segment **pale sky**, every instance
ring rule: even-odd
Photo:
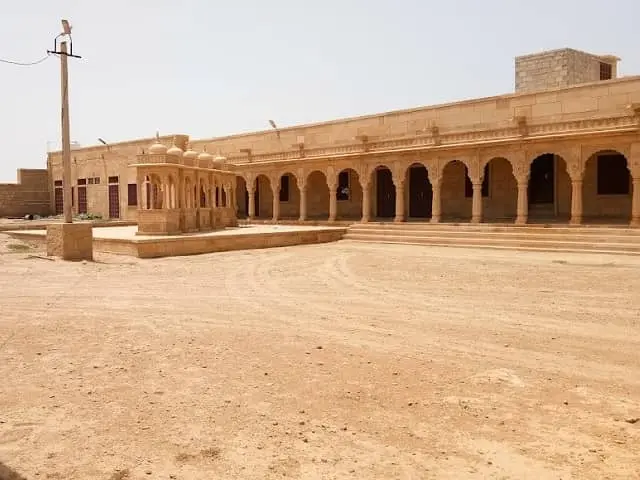
[[[183,133],[202,138],[269,128],[268,119],[274,119],[279,127],[512,92],[514,88],[514,56],[567,46],[597,54],[615,54],[623,59],[618,68],[621,75],[640,74],[640,2],[633,0],[453,0],[438,2],[427,0],[81,0],[0,0],[0,59],[30,62],[45,56],[60,28],[60,18],[68,18],[74,27],[74,52],[84,58],[70,60],[71,137],[82,145],[96,144],[98,136],[113,142],[160,134]],[[36,66],[21,67],[0,63],[0,127],[4,144],[0,170],[0,182],[15,182],[16,168],[46,168],[46,148],[60,149],[60,76],[57,56]]]

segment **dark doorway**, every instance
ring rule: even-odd
[[[395,185],[394,185],[391,171],[387,168],[381,168],[376,171],[376,181],[377,197],[376,201],[377,209],[377,217],[382,218],[391,218],[395,217],[396,199]]]
[[[55,190],[54,199],[55,211],[56,215],[60,215],[63,214],[64,209],[63,200],[63,188],[61,187],[56,187]]]
[[[427,169],[423,166],[415,166],[409,168],[409,218],[430,218],[432,215],[432,187],[428,177]]]
[[[115,219],[120,217],[119,194],[119,184],[112,184],[108,186],[109,214],[109,218]]]
[[[536,158],[532,163],[530,169],[530,176],[528,188],[528,196],[529,204],[533,205],[548,204],[553,204],[555,196],[554,193],[555,182],[554,169],[554,154],[545,154]]]

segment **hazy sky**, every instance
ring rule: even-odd
[[[98,136],[113,142],[156,134],[183,133],[199,138],[268,128],[268,118],[283,126],[511,92],[514,87],[513,57],[542,50],[568,47],[621,57],[620,74],[640,74],[640,2],[633,0],[453,0],[438,2],[427,0],[165,0],[0,0],[0,58],[26,62],[40,59],[53,45],[53,37],[60,32],[60,18],[68,18],[74,26],[74,52],[84,57],[70,62],[71,138],[83,145],[96,144]],[[19,67],[0,63],[0,137],[4,142],[0,170],[0,181],[14,181],[17,167],[45,168],[48,141],[51,149],[60,148],[60,82],[58,58],[52,57],[35,67]]]

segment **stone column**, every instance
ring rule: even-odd
[[[337,187],[334,183],[334,185],[329,185],[329,219],[328,217],[329,222],[335,222],[337,217]]]
[[[366,183],[362,183],[363,200],[362,203],[362,215],[361,222],[366,223],[370,221],[371,212],[370,189],[370,182]]]
[[[432,186],[432,212],[431,223],[440,223],[442,214],[441,209],[441,190],[442,178],[438,177],[433,179]]]
[[[273,196],[272,203],[272,213],[273,215],[272,219],[273,223],[277,223],[279,219],[280,209],[280,200],[279,195],[281,186],[278,178],[278,181],[271,181],[272,187]]]
[[[570,224],[578,225],[582,223],[583,213],[583,181],[582,177],[571,178],[572,191],[571,198],[571,213]]]
[[[247,184],[248,200],[247,211],[249,220],[254,220],[256,212],[255,211],[255,185],[251,185]]]
[[[137,175],[136,179],[137,187],[137,210],[141,210],[145,208],[145,198],[143,197],[144,185],[144,181],[145,177],[142,175]]]
[[[396,200],[395,209],[395,215],[394,222],[405,222],[405,206],[404,185],[404,181],[398,181],[395,185],[395,196]]]
[[[301,185],[300,190],[300,212],[299,221],[304,222],[307,218],[307,189],[306,185]]]
[[[640,176],[633,176],[632,179],[632,203],[631,224],[635,226],[640,226]]]
[[[517,214],[515,224],[526,224],[528,220],[528,178],[519,178],[517,181],[518,194],[517,197]]]
[[[472,185],[473,189],[472,206],[472,214],[471,223],[481,223],[483,215],[482,189],[482,182],[474,182]]]

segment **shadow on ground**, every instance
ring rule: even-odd
[[[0,462],[0,480],[27,480],[26,478],[11,468],[4,464],[5,463]]]

